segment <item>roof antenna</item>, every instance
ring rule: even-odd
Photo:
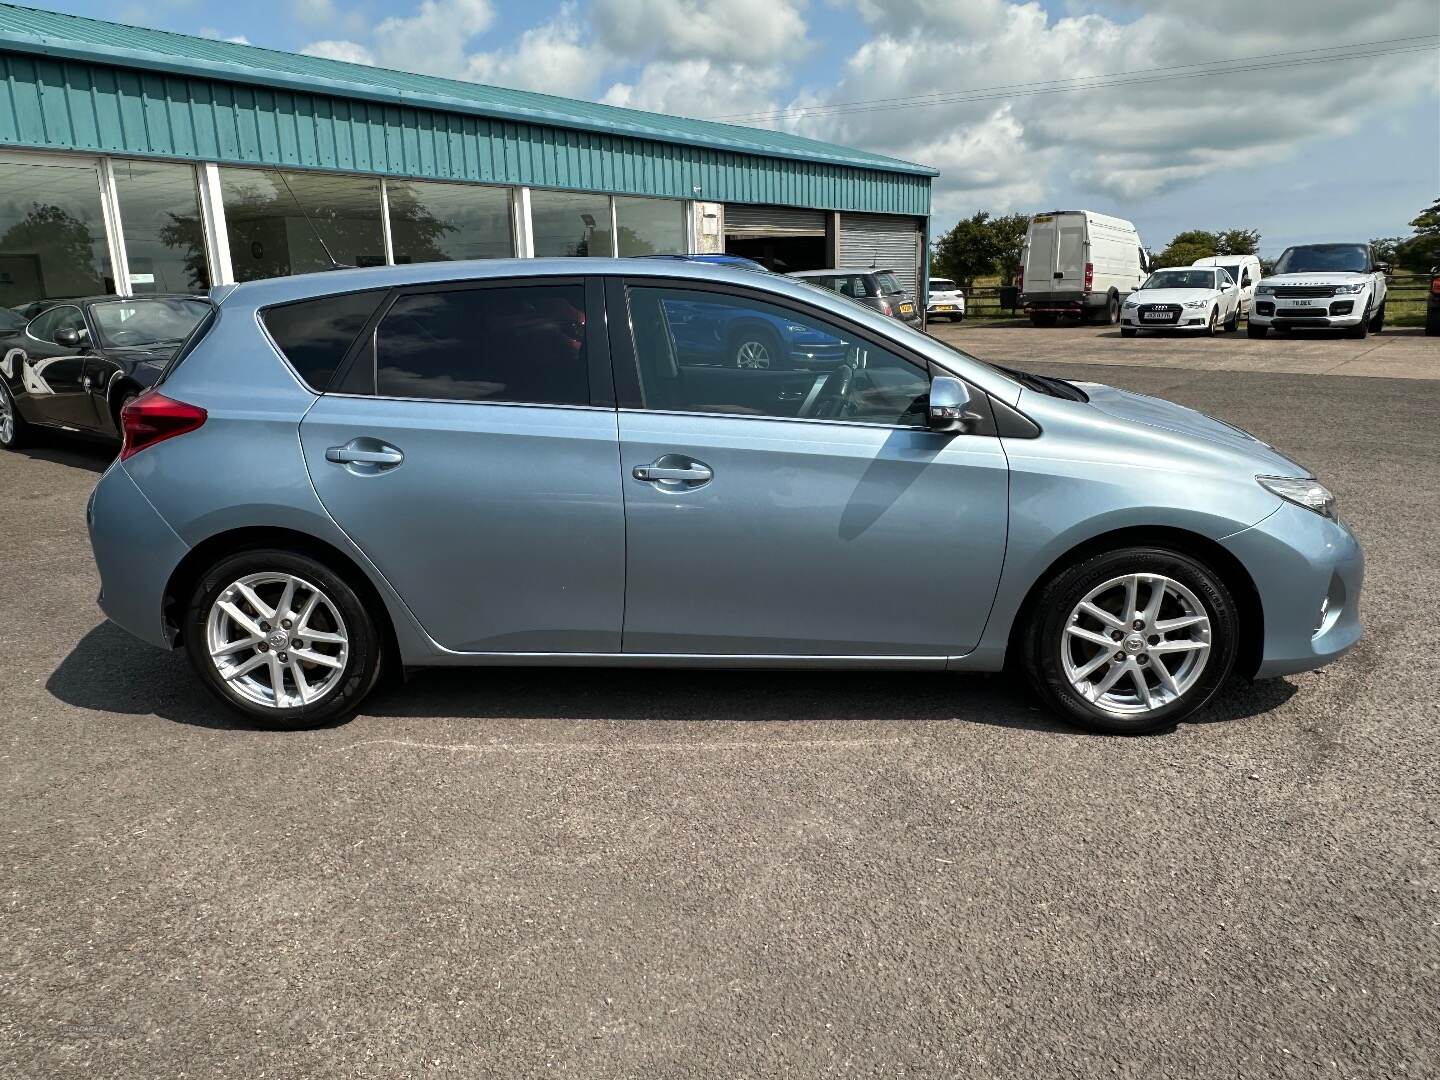
[[[354,268],[348,264],[342,264],[335,259],[315,224],[299,199],[295,195],[282,171],[276,168],[276,173],[286,188],[287,192],[296,204],[315,238],[321,247],[330,264],[327,270],[336,270]]]

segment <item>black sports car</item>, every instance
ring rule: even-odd
[[[157,295],[131,298],[105,296],[60,300],[17,327],[12,320],[0,318],[0,447],[11,448],[21,445],[34,429],[41,427],[118,439],[120,409],[156,381],[164,367],[211,308],[208,298],[188,295]]]

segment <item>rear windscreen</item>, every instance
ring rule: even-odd
[[[324,392],[346,354],[384,296],[384,290],[371,290],[316,298],[266,309],[261,316],[266,328],[282,353],[303,381],[314,391]]]
[[[879,273],[875,276],[880,295],[885,296],[897,294],[904,291],[892,273]]]

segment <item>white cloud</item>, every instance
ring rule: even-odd
[[[782,85],[785,76],[775,68],[759,68],[737,63],[726,64],[704,59],[688,59],[675,61],[657,61],[646,65],[634,81],[613,83],[601,99],[604,103],[656,112],[696,116],[728,112],[774,111],[778,106],[775,95]]]
[[[593,0],[590,13],[597,42],[612,52],[636,61],[653,57],[664,60],[699,59],[763,66],[798,60],[811,47],[803,14],[804,0]]]
[[[511,48],[473,55],[467,61],[464,77],[481,82],[571,96],[591,96],[601,77],[603,64],[600,53],[582,38],[580,21],[572,4],[565,4],[555,18],[522,34],[518,42]]]
[[[352,41],[340,40],[321,40],[309,44],[301,52],[306,55],[352,63],[368,65],[374,65],[376,61],[372,53],[364,46]]]
[[[493,21],[494,13],[489,0],[423,0],[413,14],[406,16],[389,16],[380,21],[368,35],[370,42],[366,44],[350,39],[329,39],[310,43],[301,51],[307,54],[374,64],[394,69],[452,77],[463,77],[469,61],[467,50],[470,40],[487,30]],[[317,10],[313,0],[307,10],[312,16]]]

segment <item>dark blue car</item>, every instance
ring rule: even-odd
[[[832,367],[844,360],[847,343],[789,318],[761,310],[741,312],[727,306],[669,300],[664,305],[666,319],[682,354],[691,362],[738,368],[779,369]],[[731,266],[770,273],[761,263],[740,256],[718,253],[650,256],[713,265]]]

